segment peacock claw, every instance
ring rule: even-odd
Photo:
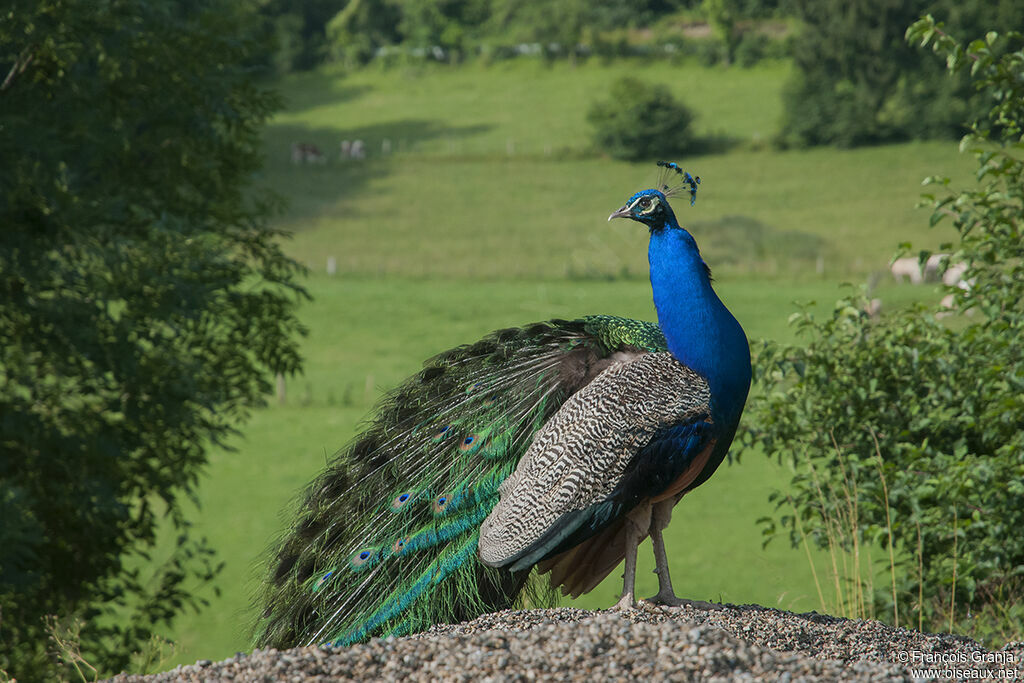
[[[654,607],[690,607],[696,610],[707,611],[716,611],[725,610],[725,605],[697,600],[691,600],[677,597],[673,594],[664,594],[660,593],[644,600],[641,602]]]
[[[631,611],[637,608],[637,603],[632,596],[622,596],[616,604],[611,607],[611,611]]]

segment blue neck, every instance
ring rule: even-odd
[[[682,363],[707,379],[712,394],[712,417],[723,426],[736,426],[748,392],[751,378],[749,345],[742,328],[713,290],[708,272],[693,237],[678,225],[674,216],[669,215],[663,225],[651,229],[649,249],[650,276],[655,304],[661,329],[667,339],[669,351]]]

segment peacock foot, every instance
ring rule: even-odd
[[[633,610],[637,607],[637,603],[632,595],[623,595],[616,604],[611,607],[611,611],[629,611]]]
[[[724,610],[725,606],[720,604],[697,600],[691,600],[678,597],[671,592],[659,592],[658,594],[649,598],[643,600],[640,602],[653,607],[690,607],[696,610],[707,611],[717,611]]]

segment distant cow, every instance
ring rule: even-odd
[[[948,269],[943,273],[942,278],[943,283],[949,286],[957,286],[965,290],[969,289],[970,284],[963,280],[963,276],[967,269],[967,265],[961,262],[950,265]]]
[[[932,254],[926,261],[924,272],[924,281],[936,281],[941,280],[946,286],[957,286],[964,290],[969,289],[970,285],[962,279],[967,269],[967,264],[960,262],[947,264],[948,254]]]
[[[967,270],[967,264],[959,262],[950,265],[942,275],[942,280],[944,284],[950,287],[956,287],[965,292],[969,291],[974,283],[974,279],[966,280],[963,277]],[[941,301],[941,306],[949,311],[945,313],[939,313],[937,317],[944,317],[956,309],[956,297],[952,292],[944,296]],[[968,316],[974,313],[974,308],[969,308],[965,311]]]
[[[897,282],[902,282],[904,277],[908,277],[912,284],[921,284],[923,277],[919,259],[912,257],[903,257],[895,260],[891,266],[891,271],[893,276]]]
[[[315,144],[308,143],[295,142],[291,144],[291,159],[293,164],[309,163],[326,164],[326,157]]]

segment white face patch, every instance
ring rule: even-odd
[[[650,214],[657,207],[659,200],[646,194],[637,198],[629,207],[630,212],[635,211],[640,214]]]

